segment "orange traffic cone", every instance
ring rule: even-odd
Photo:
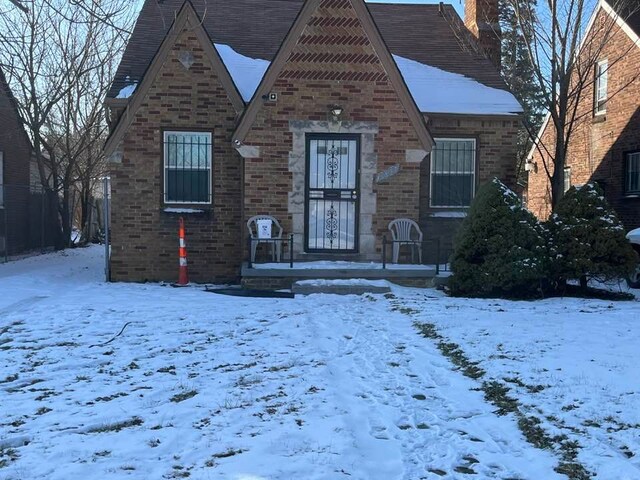
[[[187,255],[186,250],[185,235],[184,220],[181,216],[179,219],[179,275],[178,282],[174,285],[179,286],[187,286],[189,283],[187,263]]]

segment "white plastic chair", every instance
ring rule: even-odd
[[[415,221],[406,218],[394,219],[389,223],[388,228],[392,234],[393,244],[393,263],[398,263],[400,248],[403,245],[407,245],[411,246],[412,258],[413,260],[415,251],[417,250],[420,265],[422,262],[422,246],[423,234]]]
[[[251,263],[255,262],[255,259],[258,243],[267,243],[271,245],[272,260],[280,262],[282,250],[282,238],[283,228],[275,217],[267,215],[258,215],[250,218],[247,222],[247,227],[252,238],[251,245]],[[278,239],[278,241],[272,241],[269,239],[261,239],[258,234],[258,220],[271,220],[271,239]]]

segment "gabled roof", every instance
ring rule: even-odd
[[[486,86],[508,90],[495,66],[475,48],[468,36],[463,22],[451,5],[371,3],[367,5],[385,43],[392,54],[449,72],[463,75]],[[251,58],[272,61],[302,7],[304,0],[192,0],[194,8],[199,15],[212,43],[227,45],[240,55]],[[146,0],[143,6],[107,97],[116,98],[121,89],[133,83],[139,83],[170,27],[184,0]],[[260,14],[254,14],[258,9]]]
[[[427,150],[431,150],[435,142],[429,132],[424,118],[417,106],[392,56],[384,42],[363,0],[348,0],[351,6],[356,11],[357,17],[385,72],[413,126],[422,145]],[[270,91],[281,72],[312,16],[318,9],[323,0],[307,0],[283,42],[276,56],[270,65],[236,129],[233,138],[235,143],[242,142],[250,129],[262,104],[262,96]]]
[[[240,93],[224,64],[217,50],[211,42],[203,27],[200,19],[191,2],[187,1],[183,5],[169,29],[148,68],[142,75],[140,83],[135,88],[128,106],[128,111],[121,115],[116,126],[107,140],[104,148],[106,155],[110,155],[119,144],[133,120],[136,112],[141,105],[147,92],[154,82],[159,71],[172,48],[177,37],[187,27],[195,34],[204,51],[205,55],[211,62],[231,102],[238,113],[243,111],[245,105]]]
[[[33,150],[33,147],[30,139],[20,119],[20,114],[17,101],[16,100],[7,81],[2,68],[0,68],[0,97],[4,97],[7,101],[18,124],[19,129],[30,149]],[[2,114],[1,110],[0,114]]]

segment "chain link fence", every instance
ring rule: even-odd
[[[52,211],[52,203],[46,192],[40,186],[4,184],[0,186],[0,263],[8,261],[10,257],[33,252],[40,252],[55,244],[56,226],[53,222],[55,218]]]

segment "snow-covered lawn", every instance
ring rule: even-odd
[[[552,426],[564,421],[582,445],[579,459],[605,479],[640,479],[639,411],[640,303],[561,300],[527,303],[450,299],[435,291],[394,288],[394,299],[379,295],[353,296],[316,295],[291,299],[254,299],[220,296],[193,288],[179,289],[153,284],[107,284],[103,282],[101,248],[89,248],[28,259],[0,266],[0,479],[51,479],[180,478],[250,480],[283,479],[380,479],[481,478],[542,480],[566,477],[553,472],[559,460],[552,452],[535,448],[526,441],[513,415],[498,416],[479,389],[481,381],[464,377],[438,349],[435,341],[421,337],[413,322],[431,322],[487,371],[487,379],[517,378],[524,385],[545,387],[534,394],[512,382],[513,394]]]
[[[579,443],[577,460],[600,479],[625,480],[640,480],[640,301],[616,302],[573,299],[554,299],[532,302],[513,302],[497,300],[462,300],[439,295],[426,307],[424,293],[415,291],[403,298],[404,304],[421,311],[413,315],[416,320],[434,325],[439,333],[449,341],[458,343],[471,361],[480,361],[479,366],[487,372],[482,381],[498,381],[510,388],[509,395],[520,402],[522,413],[540,419],[542,427],[551,435],[567,435],[567,440]]]

